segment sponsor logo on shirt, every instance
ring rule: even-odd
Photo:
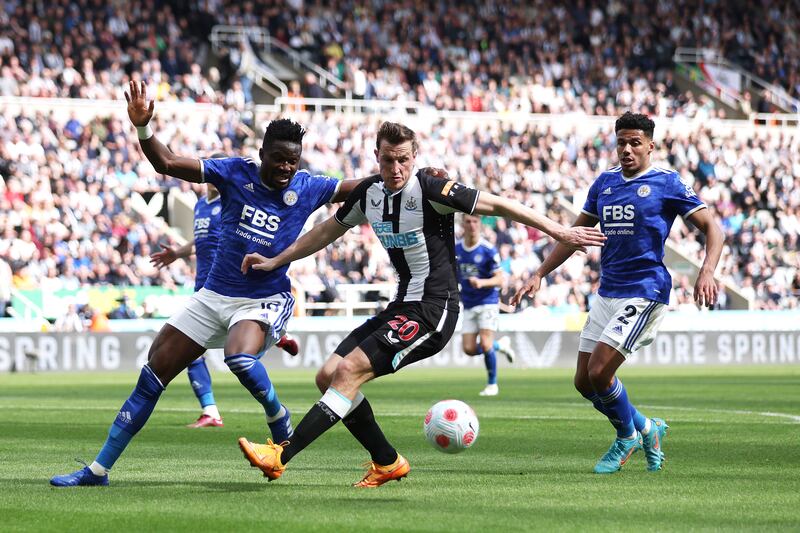
[[[420,244],[420,239],[417,231],[413,231],[402,233],[393,233],[393,222],[375,222],[371,224],[377,237],[383,246],[388,249],[393,248],[405,248]]]

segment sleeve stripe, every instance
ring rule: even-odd
[[[595,214],[588,211],[584,209],[582,209],[581,212],[587,215],[599,220],[599,217]]]
[[[469,212],[470,215],[474,213],[477,203],[478,199],[480,195],[481,191],[476,190],[477,194],[476,193],[475,198],[471,209]]]
[[[334,216],[335,221],[344,227],[350,229],[354,227],[353,225],[350,225],[339,219],[338,214],[337,212]]]
[[[205,183],[205,172],[204,163],[203,159],[199,159],[200,167],[200,172],[201,178],[200,183]]]
[[[690,210],[681,216],[685,219],[695,212],[708,207],[703,203]]]
[[[331,202],[334,197],[336,196],[339,191],[342,181],[338,179],[335,187],[332,193],[329,197],[326,203],[327,203]]]

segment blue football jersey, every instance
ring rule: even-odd
[[[219,197],[209,202],[206,196],[202,196],[197,202],[194,208],[194,236],[197,274],[196,272],[195,291],[203,287],[212,265],[217,249],[221,232],[220,225],[222,205]]]
[[[290,281],[286,274],[289,264],[270,272],[250,270],[245,276],[241,272],[241,263],[246,254],[254,252],[267,257],[275,257],[296,240],[309,216],[317,209],[330,201],[338,189],[339,181],[332,177],[311,175],[307,170],[299,170],[285,190],[271,190],[261,183],[258,162],[248,158],[222,158],[201,160],[204,180],[216,186],[221,195],[221,231],[219,248],[204,286],[209,290],[225,296],[259,298],[290,291]]]
[[[665,243],[676,216],[686,217],[705,206],[689,185],[682,182],[674,170],[651,167],[636,177],[625,178],[620,167],[615,167],[601,174],[591,186],[583,212],[599,220],[601,229],[608,239],[601,251],[601,274],[599,295],[617,298],[640,297],[667,304],[671,287],[671,278],[663,262]]]
[[[460,284],[462,301],[465,309],[481,305],[499,303],[499,289],[495,287],[488,287],[479,289],[473,288],[469,282],[469,278],[476,277],[484,279],[491,278],[497,270],[501,270],[499,254],[494,246],[484,240],[480,240],[473,248],[467,248],[462,240],[456,243],[457,276]]]

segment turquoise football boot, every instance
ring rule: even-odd
[[[631,439],[616,438],[607,452],[597,463],[594,468],[594,473],[603,474],[618,472],[622,467],[634,453],[642,448],[642,435],[637,431],[635,437]]]

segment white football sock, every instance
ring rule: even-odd
[[[216,405],[212,404],[207,406],[203,407],[202,414],[207,415],[217,420],[221,420],[221,416]]]
[[[103,476],[105,475],[110,471],[107,469],[95,461],[94,461],[88,466],[94,475],[99,476]]]

